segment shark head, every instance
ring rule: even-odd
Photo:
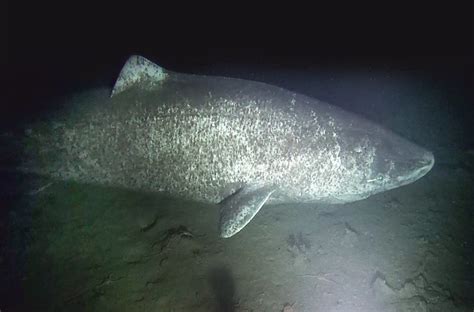
[[[387,130],[380,127],[368,127],[366,131],[357,135],[352,137],[357,139],[350,141],[345,147],[347,151],[346,157],[349,159],[357,159],[358,169],[356,183],[352,183],[353,189],[348,188],[348,193],[361,199],[365,198],[371,195],[412,183],[424,176],[431,170],[435,162],[433,154],[424,148],[413,143]]]
[[[419,179],[428,173],[432,168],[435,162],[433,154],[429,151],[397,135],[392,133],[388,134],[384,134],[380,137],[372,167],[372,175],[367,178],[367,183],[372,184],[377,192],[388,190],[411,183]]]

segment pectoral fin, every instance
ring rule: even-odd
[[[246,185],[234,194],[224,200],[220,205],[220,212],[219,229],[221,237],[226,238],[233,236],[241,230],[251,221],[275,190],[275,187],[266,186]]]

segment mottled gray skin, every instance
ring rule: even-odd
[[[26,141],[27,150],[24,169],[62,179],[149,191],[163,191],[173,195],[203,201],[217,203],[245,185],[269,185],[276,188],[267,202],[309,202],[344,203],[362,199],[373,194],[413,182],[428,172],[433,165],[434,159],[430,152],[364,119],[323,102],[264,83],[228,78],[188,75],[168,72],[165,78],[144,89],[140,83],[112,97],[80,101],[55,117],[33,126]]]

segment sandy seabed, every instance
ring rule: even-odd
[[[473,237],[466,237],[473,205],[472,176],[461,170],[436,168],[426,177],[413,184],[354,203],[342,205],[284,205],[266,206],[244,230],[230,239],[219,239],[217,231],[217,207],[160,196],[70,183],[54,183],[30,199],[34,205],[32,241],[27,253],[27,263],[23,283],[25,295],[23,310],[114,311],[282,311],[286,303],[295,311],[469,311],[472,276],[467,275],[472,269],[467,249]],[[48,181],[40,178],[37,185],[44,185]]]

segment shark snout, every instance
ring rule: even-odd
[[[421,160],[419,161],[420,165],[421,168],[424,173],[425,174],[431,170],[434,165],[435,161],[435,159],[433,153],[426,151],[423,156]]]
[[[422,153],[418,154],[418,156],[410,161],[407,161],[412,164],[406,167],[405,172],[402,171],[399,177],[399,181],[403,181],[402,185],[403,184],[411,183],[419,179],[427,174],[431,170],[434,165],[435,160],[434,156],[431,152],[424,150]]]

